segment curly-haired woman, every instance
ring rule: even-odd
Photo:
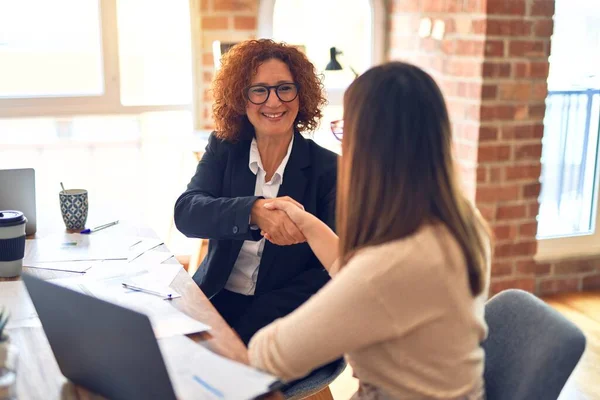
[[[263,207],[267,199],[279,198],[299,205],[333,228],[335,219],[337,156],[300,135],[316,128],[322,115],[321,109],[325,103],[321,82],[314,67],[304,54],[294,47],[264,39],[246,41],[235,46],[226,53],[213,83],[213,115],[217,129],[211,135],[204,155],[187,189],[178,199],[175,206],[175,221],[179,230],[189,237],[210,238],[208,254],[195,274],[194,279],[228,323],[235,329],[245,343],[262,327],[294,310],[315,293],[329,280],[329,276],[306,242],[305,238],[285,212]],[[271,241],[265,241],[262,235],[268,235]]]

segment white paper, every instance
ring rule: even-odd
[[[227,399],[238,400],[251,399],[270,391],[270,386],[278,382],[276,377],[240,363],[227,359],[212,352],[188,338],[183,336],[173,336],[158,341],[160,349],[176,393],[179,399]]]
[[[140,273],[147,270],[144,265],[134,265],[130,264],[125,260],[106,260],[104,261],[97,261],[93,262],[91,268],[86,271],[84,277],[88,279],[104,279],[132,274]]]
[[[31,268],[44,269],[62,271],[83,273],[92,268],[94,261],[67,261],[65,262],[53,262],[41,263],[34,265],[30,265],[27,267]]]
[[[138,257],[129,262],[135,264],[160,264],[174,257],[170,252],[166,252],[153,250],[144,253]]]
[[[7,281],[5,282],[0,282],[0,307],[7,307],[10,312],[10,318],[7,325],[7,329],[11,329],[23,327],[40,327],[41,323],[23,281]]]
[[[130,262],[137,259],[142,255],[146,253],[153,252],[150,251],[163,244],[163,241],[157,239],[151,238],[137,238],[130,244],[132,244],[129,251],[128,259]]]
[[[52,281],[69,288],[94,297],[99,298],[144,314],[149,317],[156,336],[160,338],[175,335],[182,335],[206,331],[210,329],[209,326],[190,317],[173,306],[170,301],[155,295],[127,289],[122,286],[123,281],[134,276],[153,275],[147,271],[141,270],[138,274],[112,277],[107,279],[96,280],[85,277],[58,279]],[[175,268],[171,268],[171,273],[163,272],[166,277],[170,280]],[[150,281],[154,278],[150,277],[144,278]],[[158,276],[163,273],[159,271]],[[160,265],[164,267],[168,265]]]
[[[25,266],[36,265],[47,262],[81,261],[88,260],[104,260],[127,259],[129,252],[130,242],[124,236],[106,234],[102,235],[88,234],[89,235],[75,234],[61,234],[40,239],[26,240],[26,246],[24,264]]]
[[[136,283],[141,285],[146,284],[165,286],[169,286],[177,275],[182,269],[181,264],[154,264],[128,263],[124,261],[105,261],[94,263],[90,269],[86,271],[85,277],[94,279],[95,280],[113,278],[135,278]]]

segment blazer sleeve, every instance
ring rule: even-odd
[[[204,154],[197,167],[196,172],[188,185],[186,190],[176,201],[174,213],[175,224],[180,232],[189,237],[219,240],[257,240],[261,238],[259,230],[251,229],[249,224],[251,209],[258,196],[222,197],[222,188],[227,159],[228,146],[211,134]]]

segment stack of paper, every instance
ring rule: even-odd
[[[93,266],[84,276],[76,278],[55,279],[53,282],[77,291],[99,298],[142,313],[149,317],[157,337],[166,337],[174,335],[182,335],[205,331],[211,327],[188,316],[173,306],[170,301],[160,296],[141,291],[133,290],[124,287],[122,283],[131,284],[152,291],[168,291],[172,298],[180,297],[179,293],[168,287],[178,273],[182,270],[180,264],[163,264],[151,266],[115,262],[102,266]]]
[[[160,264],[174,257],[171,253],[155,249],[165,243],[157,239],[116,236],[102,236],[74,234],[63,234],[44,239],[35,239],[35,246],[33,241],[26,241],[26,252],[23,265],[33,268],[83,273],[89,272],[92,267],[100,267],[98,263],[118,261],[149,265]],[[114,246],[108,250],[102,249],[102,246]],[[115,242],[119,244],[114,247]]]
[[[60,234],[41,239],[27,240],[26,244],[25,257],[23,263],[26,266],[34,266],[40,263],[75,261],[128,259],[130,243],[121,236],[103,235]]]
[[[181,336],[175,336],[158,341],[160,349],[176,393],[179,399],[225,399],[240,400],[251,399],[271,391],[279,389],[281,385],[277,378],[243,364],[222,357],[195,343],[189,338]]]

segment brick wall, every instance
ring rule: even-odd
[[[482,83],[487,95],[481,98],[479,151],[478,158],[478,181],[476,198],[479,208],[492,225],[496,240],[492,270],[492,291],[496,292],[507,287],[517,287],[534,292],[541,292],[542,282],[552,271],[548,264],[536,264],[533,259],[537,249],[536,233],[537,229],[538,198],[540,190],[541,157],[543,126],[548,69],[548,61],[554,4],[553,0],[488,0],[486,12],[486,50],[482,73]]]
[[[534,262],[537,245],[536,240],[541,146],[550,42],[553,26],[554,0],[386,0],[389,34],[386,39],[388,60],[400,59],[412,62],[428,70],[442,87],[450,111],[455,138],[455,150],[459,160],[465,189],[490,223],[496,237],[492,284],[493,293],[509,288],[519,288],[540,294],[600,288],[600,257],[541,263]],[[210,96],[206,91],[214,72],[211,47],[213,40],[238,41],[255,37],[259,0],[198,0],[196,11],[200,17],[196,43],[198,93],[197,128],[212,129]],[[417,35],[423,18],[443,22],[445,30],[442,40]]]
[[[495,255],[492,268],[492,293],[509,288],[519,288],[539,294],[545,294],[586,289],[600,289],[600,257],[541,263],[535,262],[538,201],[540,190],[541,154],[550,43],[553,26],[554,0],[471,0],[467,1],[393,0],[390,4],[390,58],[412,61],[430,71],[444,91],[453,122],[456,149],[466,188],[492,227],[495,235]],[[443,39],[421,38],[416,34],[424,18],[443,21],[447,31]]]

